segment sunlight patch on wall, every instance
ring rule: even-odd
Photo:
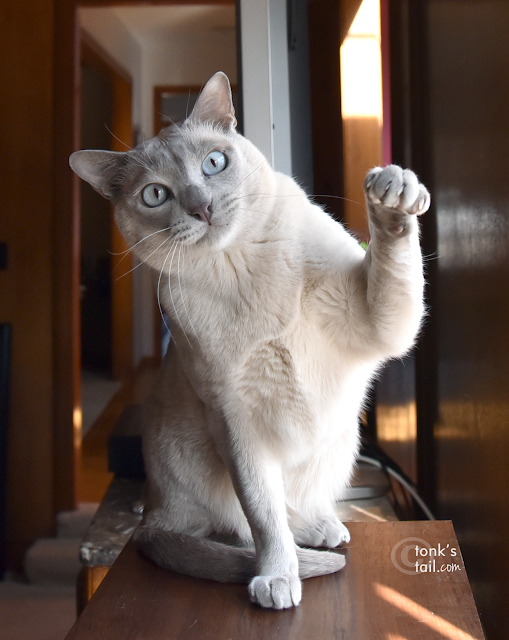
[[[356,117],[376,118],[381,125],[383,119],[382,98],[381,50],[380,46],[381,40],[380,5],[379,0],[363,0],[354,20],[340,49],[342,118]]]
[[[417,415],[415,402],[409,402],[403,405],[387,405],[381,404],[377,406],[377,422],[380,426],[378,430],[378,437],[384,441],[399,442],[406,442],[415,440],[417,433]]]
[[[344,192],[344,222],[348,229],[360,240],[367,241],[370,236],[364,204],[363,183],[369,169],[382,163],[382,141],[383,123],[381,29],[380,0],[363,0],[340,49],[341,97],[341,112],[343,124]]]

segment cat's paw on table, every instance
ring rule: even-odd
[[[346,526],[334,515],[324,517],[318,521],[299,531],[294,535],[295,542],[300,545],[314,547],[336,548],[342,544],[350,542],[350,534]]]
[[[270,608],[279,610],[293,607],[299,605],[302,595],[302,586],[298,577],[289,573],[285,575],[270,576],[257,576],[251,580],[248,587],[248,591],[251,601],[265,608]]]

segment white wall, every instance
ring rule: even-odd
[[[142,72],[141,119],[144,135],[149,136],[153,135],[153,87],[164,85],[176,86],[189,85],[201,86],[217,71],[222,70],[229,76],[231,84],[236,84],[237,80],[235,31],[231,30],[173,34],[170,39],[158,39],[142,42]]]
[[[130,74],[133,82],[133,123],[140,123],[140,105],[137,97],[140,91],[142,67],[142,48],[136,39],[114,13],[108,9],[84,8],[78,8],[78,19],[81,27],[126,71]]]
[[[240,0],[241,22],[241,44],[244,120],[244,134],[262,151],[275,170],[292,175],[290,118],[287,32],[287,11],[286,0]]]
[[[289,98],[291,122],[291,139],[292,173],[302,187],[310,194],[314,191],[313,159],[312,148],[312,131],[310,81],[308,28],[307,13],[307,0],[292,0],[290,7],[291,13],[288,17],[290,24],[290,39],[288,57],[289,83],[290,94]]]

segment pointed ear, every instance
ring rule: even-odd
[[[115,183],[115,179],[121,167],[124,165],[126,152],[115,152],[99,150],[84,150],[75,152],[70,156],[69,163],[73,171],[80,177],[87,182],[97,191],[103,196],[108,199],[112,199],[118,192],[118,188]]]
[[[202,91],[188,120],[196,123],[205,122],[211,122],[220,126],[226,130],[235,128],[237,123],[233,105],[230,84],[227,76],[222,72],[218,72],[209,79]]]

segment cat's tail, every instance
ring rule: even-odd
[[[256,558],[254,549],[231,546],[205,538],[201,538],[185,534],[179,534],[156,528],[140,526],[136,531],[133,537],[141,551],[159,566],[190,576],[223,582],[248,583],[256,574]],[[299,577],[303,579],[333,573],[343,568],[346,561],[342,554],[332,552],[304,549],[297,547],[297,553],[299,564]]]

